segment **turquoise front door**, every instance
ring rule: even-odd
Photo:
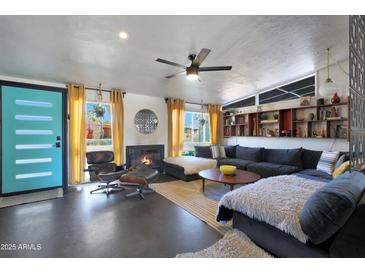
[[[62,186],[63,153],[62,146],[62,93],[58,92],[8,86],[1,86],[2,110],[2,193],[5,194],[26,191]]]

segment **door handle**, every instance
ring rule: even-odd
[[[57,148],[61,147],[61,143],[60,142],[56,142],[53,146]]]

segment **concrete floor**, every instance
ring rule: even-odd
[[[96,188],[96,184],[87,184],[82,187],[70,189],[63,198],[0,209],[0,257],[173,257],[179,253],[199,250],[209,246],[221,238],[221,235],[209,226],[157,193],[147,194],[145,201],[138,198],[125,198],[123,194],[134,191],[132,187],[120,193],[113,193],[108,197],[104,194],[89,194],[90,189]]]

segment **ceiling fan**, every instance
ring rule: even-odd
[[[170,65],[182,68],[185,70],[180,72],[166,76],[165,78],[169,79],[174,77],[178,75],[186,73],[187,78],[190,80],[198,80],[199,78],[199,72],[210,71],[216,71],[231,70],[233,66],[224,66],[204,67],[200,67],[200,66],[205,59],[207,57],[211,50],[210,49],[202,48],[198,55],[194,54],[190,54],[187,58],[191,61],[191,65],[189,67],[166,60],[159,58],[156,59],[157,62],[159,62]]]

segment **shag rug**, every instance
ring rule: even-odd
[[[235,230],[228,231],[223,238],[211,246],[207,248],[200,251],[195,252],[178,254],[175,258],[273,258],[272,256],[252,242],[245,234],[239,231],[234,229]]]
[[[261,179],[257,182],[235,190],[226,194],[219,202],[219,207],[224,206],[225,208],[234,210],[242,213],[249,217],[273,226],[282,231],[291,235],[301,242],[306,243],[308,237],[302,230],[300,223],[300,215],[305,203],[314,192],[326,184],[320,181],[312,180],[293,175],[284,175]],[[221,221],[229,218],[220,217]]]
[[[216,217],[219,199],[226,193],[230,191],[229,187],[222,184],[208,181],[205,184],[205,193],[202,192],[202,184],[201,180],[197,180],[189,182],[179,180],[173,182],[150,184],[150,188],[154,189],[158,193],[176,204],[209,225],[223,235],[225,235],[232,227],[231,221],[226,224],[221,224],[216,221]]]

